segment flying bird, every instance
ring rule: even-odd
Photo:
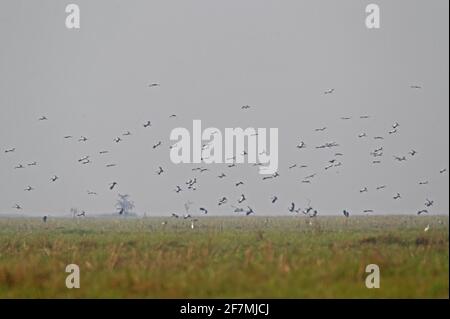
[[[109,189],[112,190],[118,185],[117,182],[112,182],[110,185]]]

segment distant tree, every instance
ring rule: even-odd
[[[75,218],[78,214],[78,209],[76,208],[72,208],[71,207],[70,212],[73,218]]]
[[[135,206],[134,202],[130,200],[130,196],[129,195],[125,195],[119,194],[119,199],[117,200],[116,207],[119,211],[123,211],[123,215],[129,215],[135,207]]]

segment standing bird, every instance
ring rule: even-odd
[[[343,213],[346,218],[348,218],[350,215],[348,211],[344,210]]]
[[[47,215],[44,215],[42,219],[44,223],[46,223],[48,218]]]

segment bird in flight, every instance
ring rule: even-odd
[[[149,121],[148,121],[142,125],[144,126],[142,127],[146,128],[151,126],[151,122]]]
[[[34,162],[27,164],[29,166],[36,166],[37,164],[38,163],[34,161]]]
[[[397,133],[397,129],[394,129],[388,132],[388,133],[392,135],[393,134]]]
[[[119,137],[118,137],[114,139],[114,142],[117,143],[121,142],[123,140]]]
[[[34,188],[30,186],[27,186],[27,188],[25,188],[25,191],[30,191],[34,190]]]
[[[424,209],[420,210],[417,212],[417,215],[422,215],[420,214],[428,213],[428,210]]]
[[[326,94],[330,94],[334,93],[335,89],[333,88],[327,90],[323,93]]]
[[[240,204],[246,200],[246,198],[244,194],[241,194],[240,199],[239,197],[238,203]]]
[[[41,116],[38,120],[40,121],[44,121],[49,119],[45,116]]]
[[[401,197],[400,193],[398,193],[392,198],[396,200],[398,199],[401,199]]]
[[[371,117],[368,115],[362,115],[361,117],[360,115],[360,119],[367,119]]]
[[[162,143],[160,140],[159,142],[153,145],[153,149],[155,149],[163,144]]]
[[[15,152],[16,148],[12,148],[11,149],[7,149],[6,148],[5,153],[10,153]]]
[[[159,176],[160,175],[165,171],[163,169],[160,165],[157,172],[156,170],[156,172]]]
[[[240,108],[242,109],[249,109],[252,107],[248,105],[245,105]]]
[[[405,156],[400,157],[398,156],[394,156],[395,159],[400,162],[402,161],[406,161],[407,160]]]
[[[298,149],[302,149],[306,147],[306,145],[304,141],[301,141],[297,146]]]
[[[410,88],[413,89],[421,89],[422,87],[418,85],[411,85]]]
[[[382,185],[380,186],[379,186],[375,189],[380,190],[386,188],[386,185]]]
[[[361,193],[368,192],[368,188],[366,187],[365,186],[362,190],[361,188],[359,192]]]
[[[413,148],[409,153],[411,156],[415,156],[417,154],[417,150],[416,152]]]
[[[320,131],[324,131],[328,128],[326,127],[322,127],[320,128],[316,128],[315,131],[319,132]]]
[[[237,187],[241,185],[244,185],[244,182],[240,181],[236,183],[235,184],[236,188]]]
[[[92,191],[87,191],[87,194],[90,195],[97,195],[97,193]]]
[[[221,199],[220,200],[218,204],[220,206],[224,204],[228,201],[226,197],[224,197]]]
[[[20,210],[23,208],[19,205],[17,204],[12,208],[19,210]]]
[[[428,199],[426,199],[425,207],[426,206],[427,207],[431,207],[434,203],[435,202]]]
[[[83,136],[81,136],[78,141],[81,142],[85,142],[89,139],[87,137]]]
[[[201,209],[200,207],[200,211],[204,214],[206,214],[204,215],[208,214],[208,210],[202,207]]]
[[[446,172],[448,170],[446,169],[441,169],[440,172],[440,174],[442,174]]]
[[[250,216],[248,215],[254,214],[254,213],[253,209],[249,206],[247,206],[248,210],[246,212],[246,216]]]
[[[148,85],[150,88],[158,87],[161,85],[158,83],[152,83]]]
[[[117,182],[112,182],[110,185],[109,189],[112,190],[118,185]]]
[[[15,169],[21,169],[25,167],[21,164],[20,164],[16,166],[15,165]]]
[[[175,191],[176,193],[180,193],[182,190],[182,188],[181,187],[177,185]]]
[[[58,176],[54,175],[51,179],[52,182],[56,182],[59,178]]]
[[[276,196],[272,196],[271,201],[271,203],[275,203],[278,199],[278,197]]]

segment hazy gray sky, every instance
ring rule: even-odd
[[[436,201],[432,213],[449,213],[449,173],[439,174],[449,163],[449,83],[448,0],[360,1],[353,0],[263,1],[259,0],[127,1],[31,1],[3,0],[0,5],[0,212],[9,213],[17,202],[27,214],[67,214],[72,206],[92,213],[113,212],[118,191],[131,195],[140,213],[165,214],[183,210],[183,204],[189,200],[215,214],[232,213],[229,205],[218,208],[217,201],[225,195],[234,205],[242,192],[246,195],[248,204],[259,214],[285,214],[291,201],[305,207],[308,197],[321,213],[340,214],[344,208],[356,213],[368,209],[389,213],[416,213],[428,197]],[[198,165],[173,165],[169,158],[169,133],[175,127],[192,128],[192,119],[201,119],[203,127],[275,127],[279,128],[279,178],[263,182],[255,167],[246,165],[228,169],[225,165],[207,165],[211,172],[200,174],[190,170]],[[77,3],[81,10],[81,30],[68,30],[65,26],[65,5]],[[381,7],[381,29],[370,30],[365,27],[365,6],[372,2]],[[174,192],[175,187],[196,176],[198,180],[197,191]],[[342,167],[323,170],[336,151],[344,153]],[[381,145],[385,149],[381,164],[373,166],[370,152]],[[314,146],[335,140],[341,148],[317,151]],[[301,184],[301,179],[313,173],[318,173],[311,185]],[[81,166],[77,160],[84,155],[91,155],[92,164]],[[133,134],[117,144],[112,140],[128,130]],[[15,170],[14,166],[38,161],[38,166]],[[395,121],[400,124],[397,135],[388,135]],[[393,155],[407,155],[408,161],[400,163],[394,160]],[[287,169],[294,163],[309,165],[303,169]],[[280,197],[276,206],[269,203],[271,194]],[[120,183],[115,191],[107,190],[111,181]],[[301,151],[295,147],[303,139],[308,147]],[[54,173],[61,178],[55,184],[49,181]],[[90,138],[86,143],[76,142],[81,135]],[[419,153],[413,159],[407,153],[413,148]],[[160,165],[167,171],[160,176],[155,173]],[[142,123],[152,120],[153,127],[144,129]],[[159,88],[147,88],[151,82],[162,83]],[[152,145],[163,140],[163,147],[153,150]],[[325,132],[314,132],[315,127],[328,127]],[[359,188],[369,187],[369,193],[359,194]],[[387,184],[385,191],[374,191],[381,184]],[[233,184],[242,179],[246,184],[237,188]],[[421,180],[429,180],[429,186],[418,186]],[[323,95],[328,88],[336,88],[333,94]],[[222,172],[228,175],[223,181],[216,177]],[[98,192],[98,196],[87,196],[87,190]],[[101,156],[97,153],[105,148],[110,154]],[[36,189],[31,192],[23,191],[29,184]],[[249,111],[239,109],[246,104],[253,106]],[[383,141],[373,139],[377,134],[386,137]],[[14,147],[16,152],[5,154],[4,150]],[[64,140],[64,135],[74,135],[74,140]],[[421,85],[421,90],[410,89],[410,85]],[[357,138],[364,131],[369,136],[364,139]],[[391,199],[398,191],[402,200]],[[116,163],[118,167],[106,168],[108,163]],[[358,117],[366,114],[372,118],[363,120]],[[177,119],[169,119],[169,114],[178,114]],[[44,114],[49,121],[37,121]],[[344,116],[353,117],[348,121],[339,120]]]

